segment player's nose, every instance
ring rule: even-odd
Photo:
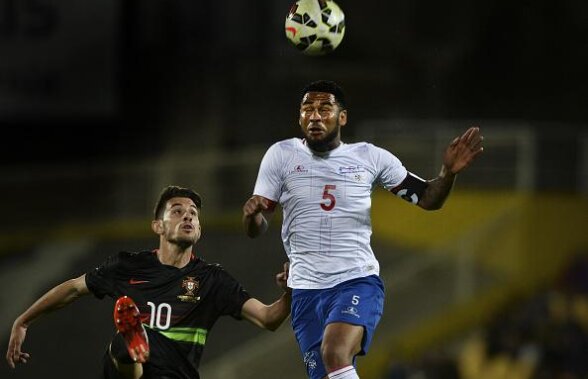
[[[319,121],[321,120],[321,116],[318,109],[314,109],[311,114],[310,116],[310,120],[313,121]]]

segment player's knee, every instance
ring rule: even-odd
[[[347,366],[352,364],[353,356],[353,352],[347,347],[342,345],[329,343],[323,343],[321,347],[321,356],[324,365],[327,370],[328,371]]]

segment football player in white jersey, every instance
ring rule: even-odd
[[[457,174],[468,166],[483,150],[479,127],[472,127],[451,142],[445,151],[441,171],[433,180],[424,180],[409,172],[393,154],[370,143],[344,143],[341,139],[341,129],[347,122],[347,112],[343,90],[332,81],[316,81],[305,87],[301,101],[299,123],[304,137],[284,140],[273,144],[263,157],[252,197],[243,205],[243,222],[248,236],[254,238],[266,231],[269,219],[277,203],[283,208],[282,240],[290,262],[289,287],[293,288],[292,324],[310,379],[347,379],[358,378],[355,368],[355,357],[366,353],[383,309],[384,287],[379,277],[379,265],[370,246],[371,227],[370,212],[372,191],[377,184],[426,210],[440,209],[450,192]]]

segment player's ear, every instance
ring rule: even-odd
[[[153,220],[151,225],[153,232],[159,235],[163,234],[163,220],[159,219],[155,220]]]
[[[346,125],[347,121],[347,111],[345,110],[343,110],[339,112],[338,119],[339,125],[342,126]]]

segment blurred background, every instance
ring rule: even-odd
[[[458,178],[454,193],[443,210],[428,214],[378,189],[373,195],[373,244],[387,289],[386,309],[368,357],[358,359],[359,374],[366,379],[587,378],[588,326],[588,3],[582,0],[536,1],[337,1],[346,14],[346,37],[336,51],[325,57],[301,55],[284,37],[284,21],[291,1],[259,0],[254,2],[161,0],[0,0],[0,122],[2,134],[0,196],[4,216],[0,231],[0,313],[2,345],[5,352],[12,322],[32,301],[59,282],[86,273],[114,252],[155,248],[157,241],[149,228],[152,207],[161,188],[169,184],[191,186],[203,195],[203,237],[195,249],[206,260],[221,263],[255,296],[268,303],[280,295],[272,279],[286,258],[279,237],[279,216],[264,237],[249,241],[240,228],[241,206],[251,194],[261,156],[274,141],[300,135],[297,122],[300,91],[310,80],[329,79],[339,82],[347,92],[349,120],[342,133],[344,142],[367,140],[394,152],[411,171],[429,179],[438,173],[444,146],[471,125],[479,125],[485,137],[485,152],[476,164]],[[101,357],[114,330],[111,319],[112,301],[86,298],[30,327],[24,349],[33,355],[30,363],[13,371],[1,362],[1,378],[100,378]],[[305,370],[289,324],[270,334],[245,323],[222,318],[210,335],[202,362],[202,378],[303,378]]]

